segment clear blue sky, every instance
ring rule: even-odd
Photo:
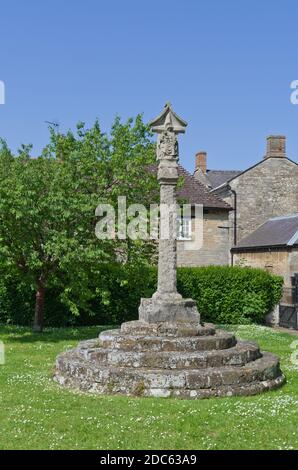
[[[77,121],[82,120],[90,124],[98,117],[104,130],[108,130],[116,113],[125,118],[143,112],[146,121],[158,115],[166,101],[171,101],[175,110],[189,123],[187,133],[181,139],[181,162],[192,171],[195,151],[204,150],[208,151],[208,166],[213,169],[243,169],[261,159],[265,151],[265,138],[270,133],[287,134],[288,157],[298,160],[298,107],[290,103],[290,83],[298,77],[298,0],[271,1],[267,0],[153,0],[149,1],[135,0],[50,0],[11,0],[0,4],[0,79],[6,83],[6,104],[0,106],[0,136],[5,137],[12,148],[17,149],[21,142],[34,144],[34,154],[38,154],[47,140],[48,133],[44,120],[59,120],[62,131],[74,127]]]

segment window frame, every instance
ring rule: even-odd
[[[180,241],[192,241],[192,218],[190,217],[182,217],[177,219],[178,224],[177,231],[177,240]]]

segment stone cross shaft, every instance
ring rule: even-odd
[[[179,149],[178,145],[177,134],[184,133],[187,125],[172,109],[168,102],[162,113],[149,124],[153,132],[158,134],[157,144],[158,178],[160,186],[160,220],[159,243],[158,276],[158,287],[151,299],[142,299],[139,311],[139,319],[153,324],[162,322],[173,323],[185,322],[190,323],[199,322],[199,316],[194,302],[190,299],[184,299],[177,291],[177,212],[176,189],[178,178]]]
[[[163,300],[173,300],[182,298],[177,292],[177,283],[176,279],[177,263],[177,212],[176,189],[178,178],[178,141],[172,125],[170,112],[168,118],[163,130],[159,133],[157,147],[158,175],[158,179],[160,186],[160,225],[159,248],[158,275],[158,288],[153,297]]]

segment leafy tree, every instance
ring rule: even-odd
[[[147,205],[158,195],[155,177],[147,169],[154,161],[154,146],[151,141],[151,136],[140,115],[135,120],[131,119],[124,123],[117,117],[109,135],[102,132],[97,121],[89,130],[81,123],[77,124],[77,132],[57,133],[50,127],[50,141],[38,158],[31,158],[31,146],[22,146],[17,156],[13,155],[4,141],[0,141],[0,269],[3,275],[17,276],[36,292],[34,330],[41,331],[43,327],[44,305],[47,288],[58,287],[62,293],[61,298],[74,314],[78,314],[81,307],[87,309],[91,299],[98,295],[105,296],[105,291],[91,289],[89,279],[96,274],[101,263],[119,261],[119,253],[122,261],[140,264],[146,262],[154,251],[154,244],[138,240],[98,240],[95,235],[95,210],[99,203],[111,203],[116,209],[118,196],[127,196],[127,204],[138,202]]]

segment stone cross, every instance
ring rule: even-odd
[[[161,115],[149,123],[152,130],[158,133],[157,150],[158,172],[158,179],[160,187],[160,226],[159,249],[158,276],[158,289],[152,298],[171,301],[183,299],[181,295],[177,293],[177,283],[176,279],[177,263],[177,212],[176,189],[178,178],[178,170],[179,150],[177,136],[178,133],[184,133],[187,124],[174,113],[169,103],[167,103]]]
[[[186,322],[190,323],[199,322],[199,316],[194,302],[190,299],[183,299],[177,291],[177,210],[176,189],[178,178],[179,149],[178,145],[177,134],[184,133],[187,123],[178,116],[168,102],[160,115],[149,123],[152,131],[158,133],[157,147],[158,179],[160,186],[160,220],[158,274],[158,287],[152,299],[142,299],[139,311],[140,319],[147,322]]]

